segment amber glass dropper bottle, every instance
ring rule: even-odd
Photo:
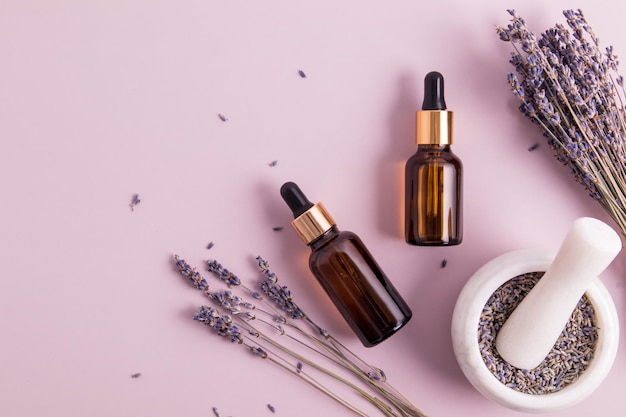
[[[456,245],[462,242],[462,163],[449,147],[453,141],[453,112],[447,110],[444,95],[444,78],[439,72],[431,72],[426,75],[424,82],[424,99],[421,111],[416,112],[416,134],[417,152],[407,161],[405,171],[405,238],[407,243],[415,245],[434,246]]]
[[[411,310],[393,286],[358,236],[351,232],[339,230],[332,218],[321,203],[312,204],[294,182],[287,182],[280,188],[281,195],[293,213],[294,219],[292,225],[296,232],[311,249],[309,265],[311,271],[351,328],[366,347],[371,347],[381,342],[393,334],[409,321],[412,315]]]

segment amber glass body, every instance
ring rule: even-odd
[[[371,347],[386,339],[408,322],[412,315],[411,310],[388,279],[358,236],[351,232],[339,231],[335,225],[330,230],[309,244],[312,251],[309,260],[310,269],[346,321],[358,337],[365,347]]]
[[[462,164],[460,160],[451,150],[449,145],[419,145],[416,153],[407,161],[405,173],[405,238],[407,243],[415,245],[432,246],[455,245],[462,242]]]

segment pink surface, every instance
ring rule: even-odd
[[[450,321],[455,301],[466,280],[485,262],[509,250],[531,247],[555,249],[575,218],[587,215],[610,221],[543,146],[530,153],[527,148],[543,138],[519,113],[506,83],[509,49],[496,35],[493,26],[509,22],[505,7],[516,7],[537,32],[561,20],[561,10],[573,6],[563,1],[464,2],[286,1],[28,1],[0,2],[0,302],[0,416],[208,416],[215,405],[224,416],[269,415],[268,402],[283,416],[349,415],[340,406],[293,378],[212,335],[189,318],[204,299],[177,276],[170,263],[174,252],[200,267],[204,258],[216,258],[250,284],[256,280],[252,258],[263,254],[306,311],[365,358],[383,368],[393,384],[430,416],[514,416],[519,414],[487,400],[470,385],[460,371],[451,348]],[[289,227],[290,215],[277,190],[287,179],[297,182],[312,200],[323,202],[342,228],[359,234],[414,311],[413,319],[401,332],[374,349],[364,349],[332,310],[306,268],[307,249]],[[436,69],[446,76],[446,103],[455,113],[456,142],[453,148],[465,164],[464,243],[455,248],[415,248],[405,244],[399,231],[403,164],[414,153],[414,111],[420,107],[423,75]],[[622,343],[613,369],[599,389],[581,403],[552,416],[622,415],[626,343]],[[626,54],[622,5],[583,0],[574,7],[581,7],[603,42]],[[625,324],[626,254],[622,253],[602,277]],[[129,205],[135,192],[142,199],[132,212]]]

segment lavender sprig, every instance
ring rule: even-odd
[[[539,126],[557,160],[569,168],[576,181],[582,185],[593,199],[597,200],[618,225],[626,236],[626,117],[624,108],[625,96],[623,77],[618,73],[618,59],[610,46],[603,50],[596,35],[580,10],[567,10],[563,12],[567,25],[557,24],[537,36],[529,30],[524,19],[513,10],[508,10],[512,21],[505,27],[497,27],[496,31],[503,41],[511,42],[514,50],[509,61],[516,70],[506,75],[513,94],[520,100],[519,111]]]
[[[264,279],[259,283],[262,293],[250,289],[244,285],[238,277],[216,261],[207,261],[207,269],[229,288],[222,291],[212,291],[205,279],[182,259],[175,255],[174,260],[178,272],[213,302],[215,307],[202,306],[194,319],[210,327],[214,333],[246,348],[256,356],[279,366],[301,379],[358,415],[367,415],[356,407],[328,388],[308,371],[318,371],[323,375],[340,382],[376,407],[386,416],[425,417],[420,411],[388,384],[383,371],[368,364],[346,348],[327,332],[318,326],[297,306],[289,289],[279,285],[277,276],[269,270],[269,264],[261,258],[256,258]],[[307,352],[337,368],[333,370],[318,363],[313,359],[286,346],[277,340],[284,337],[306,348]],[[247,301],[232,291],[238,287],[262,305]],[[342,372],[356,377],[365,385],[359,385],[339,373]],[[312,332],[307,332],[297,324],[303,322],[310,324]],[[264,328],[272,329],[271,335],[265,332]],[[270,321],[262,319],[266,316],[271,317]],[[367,390],[373,390],[374,395]]]

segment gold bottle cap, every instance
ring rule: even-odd
[[[424,144],[438,145],[453,144],[453,111],[443,110],[421,110],[416,112],[416,141],[417,145]]]
[[[321,203],[317,203],[301,215],[293,220],[291,224],[296,232],[307,245],[316,239],[334,226],[336,223]]]

